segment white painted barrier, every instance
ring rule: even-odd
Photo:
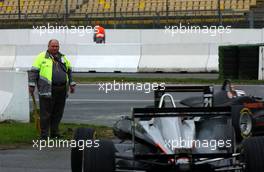
[[[165,29],[141,30],[132,30],[126,29],[122,30],[106,29],[106,44],[100,45],[93,43],[93,32],[82,32],[80,31],[73,33],[69,31],[52,31],[40,32],[33,29],[18,29],[16,30],[2,30],[0,33],[0,69],[7,69],[18,68],[21,70],[25,70],[29,69],[38,53],[47,49],[47,43],[51,38],[55,38],[59,40],[61,45],[61,52],[67,55],[72,64],[74,71],[86,72],[88,71],[107,72],[120,71],[124,72],[163,71],[177,72],[178,71],[200,72],[218,71],[218,45],[242,44],[253,43],[264,43],[264,29],[231,29],[231,33],[222,33],[222,34],[211,32],[207,34],[203,32],[199,33],[196,32],[190,33],[171,32]],[[203,48],[198,51],[200,45],[207,46],[207,48]],[[175,49],[172,45],[177,45]],[[159,60],[161,57],[162,61]]]
[[[221,35],[219,34],[208,34],[200,32],[184,33],[183,31],[182,33],[166,29],[161,29],[159,30],[142,30],[141,33],[141,43],[144,44],[166,44],[185,43],[212,43],[221,42]]]
[[[261,38],[262,36],[262,41],[260,42],[264,43],[264,27],[262,30]]]
[[[58,30],[54,29],[52,29],[48,30],[47,28],[42,30],[38,29],[39,30],[35,29],[29,31],[29,44],[45,44],[51,39],[57,39],[59,40],[61,44],[95,44],[93,41],[93,35],[94,31],[89,28],[87,29],[80,28],[75,30],[65,29]],[[141,30],[136,30],[122,29],[120,30],[106,29],[106,42],[110,44],[117,43],[122,43],[126,44],[135,43],[140,43]]]
[[[7,108],[10,103],[13,96],[13,94],[9,92],[3,91],[0,90],[0,121],[5,120],[7,118],[5,112]]]
[[[47,49],[47,45],[19,45],[17,46],[16,47],[16,59],[13,66],[14,68],[18,68],[20,70],[26,71],[30,69],[34,61],[34,60],[40,52],[48,50]],[[60,51],[68,57],[72,64],[72,66],[74,66],[76,61],[77,51],[77,46],[71,45],[66,45],[61,47]],[[1,69],[1,64],[0,67]]]
[[[93,34],[91,33],[87,34],[89,33],[84,34],[81,32],[82,33],[77,34],[79,33],[73,33],[75,34],[69,33],[65,34],[65,41],[66,43],[64,44],[90,44],[94,43],[93,40]]]
[[[117,71],[124,72],[137,72],[137,69],[140,57],[140,45],[133,45],[115,44],[111,45],[105,44],[101,44],[103,45],[86,45],[78,46],[78,56],[76,62],[74,66],[74,71],[83,72],[93,71],[100,72],[113,72]]]
[[[2,45],[4,46],[0,46],[0,69],[12,69],[14,65],[15,61],[16,49],[15,49],[16,47],[15,46],[7,45]]]
[[[139,72],[155,72],[159,71],[168,72],[181,72],[185,71],[190,72],[202,72],[206,71],[207,67],[206,65],[208,60],[209,54],[209,48],[208,44],[168,44],[164,45],[142,45],[142,54],[139,65]]]
[[[74,72],[86,72],[90,71],[103,72],[112,72],[116,71],[127,72],[137,72],[137,69],[140,57],[140,45],[136,44],[105,44],[99,45],[90,44],[86,45],[69,45],[61,46],[61,52],[67,56],[70,61]],[[47,45],[19,45],[15,47],[16,55],[14,63],[12,66],[16,69],[26,71],[30,69],[32,65],[34,60],[39,53],[47,50]],[[0,69],[4,69],[4,65],[0,65]]]
[[[209,55],[206,66],[206,70],[203,72],[212,72],[219,71],[219,67],[218,54],[218,49],[219,45],[217,44],[208,44],[209,48]]]
[[[264,80],[264,46],[260,46],[259,49],[259,63],[258,76],[258,80]]]
[[[34,60],[39,53],[46,50],[47,49],[47,45],[18,45],[20,46],[16,46],[16,58],[14,66],[14,68],[18,68],[20,70],[26,71],[30,69],[34,61]]]
[[[263,41],[261,37],[262,33],[262,29],[232,29],[230,34],[223,34],[221,35],[222,39],[219,43],[224,44],[251,44],[262,43]]]
[[[23,122],[29,122],[29,105],[28,84],[28,76],[26,72],[6,71],[0,71],[0,78],[1,82],[0,87],[0,96],[1,94],[0,103],[0,121],[9,119],[16,120]]]
[[[44,31],[37,30],[31,29],[33,30],[29,30],[29,43],[27,44],[39,45],[39,44],[43,45],[47,45],[49,40],[51,39],[55,39],[59,40],[61,44],[66,44],[65,40],[66,34],[62,32],[51,31],[49,32],[44,30]]]
[[[29,38],[30,38],[29,33],[29,29],[1,29],[0,36],[0,45],[21,45],[28,44],[30,43]]]
[[[92,44],[82,45],[67,45],[61,46],[61,52],[65,54],[69,59],[72,65],[74,72],[86,72],[90,71],[103,72],[113,72],[117,71],[124,72],[154,72],[158,71],[169,72],[179,72],[183,71],[192,72],[212,72],[218,71],[218,48],[219,44],[205,44],[186,43],[182,44],[148,44],[143,45],[135,44],[108,44],[96,45]],[[47,45],[20,45],[18,46],[0,46],[0,52],[2,52],[0,56],[0,69],[18,69],[24,71],[30,69],[36,56],[41,52],[47,50]]]
[[[142,30],[136,29],[106,29],[106,43],[114,44],[117,43],[127,44],[131,44],[135,43],[138,44],[142,43],[141,40],[141,35]],[[153,37],[152,38],[153,40]]]
[[[148,29],[144,30],[134,29],[106,29],[106,43],[112,44],[119,43],[128,44],[132,43],[143,44],[164,44],[187,43],[198,43],[237,44],[255,43],[259,43],[264,42],[263,29],[232,29],[228,32],[219,33],[212,30],[207,32],[201,31],[178,31],[170,32],[165,28],[163,29]],[[39,45],[46,45],[50,39],[55,38],[59,40],[62,45],[90,44],[95,44],[93,41],[93,32],[89,30],[85,31],[81,29],[75,31],[73,30],[42,30],[42,31],[34,29],[3,29],[0,33],[0,45],[26,45],[30,44]]]

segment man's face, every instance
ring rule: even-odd
[[[52,55],[56,55],[58,53],[59,49],[59,42],[54,40],[53,42],[52,40],[48,46],[48,50]]]

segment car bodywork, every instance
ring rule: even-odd
[[[151,171],[169,170],[189,171],[187,170],[198,171],[214,171],[239,170],[243,171],[243,165],[235,163],[234,159],[241,154],[237,153],[237,148],[241,143],[243,139],[240,138],[243,128],[247,129],[248,125],[250,125],[248,133],[249,134],[242,136],[246,138],[255,135],[261,135],[263,132],[262,122],[263,116],[263,102],[258,98],[245,96],[244,92],[240,90],[235,90],[240,94],[236,97],[230,98],[227,97],[228,90],[224,89],[225,82],[220,92],[214,93],[213,86],[169,86],[162,90],[159,87],[154,94],[154,108],[134,108],[132,112],[132,117],[127,116],[117,121],[114,127],[114,132],[117,137],[125,142],[116,145],[118,151],[117,162],[118,169],[133,169]],[[175,107],[173,98],[169,92],[202,92],[203,96],[184,99],[180,103],[188,107]],[[165,96],[170,98],[173,107],[167,108],[164,102]],[[247,118],[242,121],[243,111],[250,115],[250,123]],[[128,143],[124,140],[131,140]],[[185,145],[181,145],[181,143],[185,142]],[[238,121],[234,118],[238,117]],[[234,124],[234,119],[237,124]],[[123,148],[125,144],[126,149]]]

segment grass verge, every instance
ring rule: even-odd
[[[35,128],[35,124],[33,123],[21,123],[13,121],[5,121],[0,123],[0,148],[16,147],[23,146],[32,146],[32,140],[35,140],[39,138],[39,135]],[[60,131],[63,137],[63,139],[65,139],[69,140],[73,138],[73,134],[75,129],[81,127],[83,127],[92,128],[96,130],[97,136],[98,139],[103,138],[113,138],[113,135],[111,127],[93,125],[85,124],[61,124],[60,127]]]

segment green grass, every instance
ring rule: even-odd
[[[32,145],[32,140],[35,140],[39,138],[39,135],[35,128],[35,127],[34,123],[22,123],[11,121],[0,122],[0,148],[3,147],[25,145]],[[72,139],[73,135],[75,129],[79,127],[84,127],[93,128],[96,130],[96,134],[97,138],[113,138],[113,135],[111,127],[83,124],[61,124],[60,127],[60,131],[63,137],[63,139]]]
[[[79,83],[89,83],[108,82],[113,82],[114,80],[117,82],[159,82],[163,82],[167,84],[222,84],[224,80],[225,79],[207,79],[187,78],[140,78],[120,77],[74,77],[74,80]],[[264,81],[258,80],[232,80],[232,83],[237,84],[263,84],[264,82]]]

